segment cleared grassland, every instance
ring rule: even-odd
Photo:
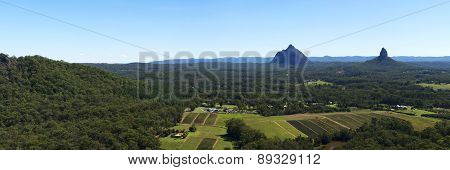
[[[160,138],[161,144],[161,148],[165,150],[179,150],[181,145],[182,144],[187,140],[185,139],[174,138],[168,137],[164,137],[166,138]]]
[[[264,133],[267,137],[271,138],[276,137],[283,139],[290,138],[295,138],[298,136],[302,135],[302,133],[290,125],[286,122],[287,118],[283,116],[265,117],[259,115],[249,114],[219,114],[219,117],[217,121],[216,126],[225,127],[226,121],[230,119],[235,118],[242,119],[250,127],[254,129],[259,130]],[[304,133],[303,136],[307,136]]]
[[[416,84],[419,86],[429,88],[433,88],[435,90],[450,90],[450,84],[434,84],[422,83],[420,84]]]
[[[198,144],[197,150],[212,150],[216,144],[217,143],[217,139],[208,138],[204,138],[199,145]]]
[[[319,80],[317,81],[307,82],[307,85],[310,86],[330,86],[334,84],[332,83],[327,82],[320,80]]]
[[[218,141],[214,148],[214,150],[232,150],[233,148],[233,143],[230,141],[225,141],[224,139],[218,138]]]
[[[182,122],[182,124],[192,124],[193,122],[197,117],[198,115],[199,117],[199,113],[190,113],[188,114],[184,117],[184,118]]]
[[[204,126],[197,126],[197,131],[189,133],[188,137],[185,139],[180,139],[168,137],[160,138],[162,144],[161,148],[167,150],[196,150],[199,145],[204,138],[218,139],[219,140],[213,149],[222,149],[220,150],[228,149],[232,149],[232,141],[225,141],[223,138],[224,135],[226,135],[226,129],[222,127]],[[187,129],[191,126],[188,124],[183,124],[185,125],[180,125],[173,128],[174,129]]]
[[[181,142],[181,146],[177,149],[184,150],[196,150],[203,139],[204,138],[198,137],[188,137],[182,144]]]
[[[195,120],[194,123],[199,125],[203,125],[210,114],[208,113],[200,113]]]
[[[406,110],[398,110],[397,112],[401,113],[410,114],[417,116],[421,116],[423,114],[435,114],[437,113],[426,111],[427,110],[413,109],[408,109]]]

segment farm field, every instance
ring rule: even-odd
[[[421,116],[423,114],[435,114],[437,113],[426,111],[427,110],[413,109],[407,109],[405,110],[398,110],[397,112],[401,113],[410,114],[417,116]]]
[[[254,129],[260,130],[262,132],[268,137],[272,138],[273,137],[277,137],[282,139],[289,138],[294,138],[303,134],[291,126],[285,121],[291,118],[284,116],[265,117],[260,115],[250,114],[220,114],[216,125],[217,126],[225,127],[225,122],[230,119],[234,118],[243,119],[246,124],[250,127]],[[304,136],[306,137],[306,135],[302,135]]]
[[[420,85],[418,86],[429,88],[433,88],[435,90],[450,90],[450,84],[432,84],[422,83],[417,85]]]
[[[200,113],[194,121],[194,123],[198,125],[202,125],[204,124],[206,120],[210,115],[209,113]]]
[[[175,150],[186,150],[207,149],[226,150],[233,149],[232,142],[225,140],[224,135],[226,135],[226,121],[233,118],[242,119],[251,128],[259,130],[264,133],[267,137],[272,138],[276,137],[281,139],[311,136],[316,136],[325,133],[330,133],[338,131],[342,129],[355,129],[359,127],[364,123],[374,118],[379,118],[388,116],[395,117],[405,120],[410,121],[416,130],[422,130],[433,125],[440,120],[436,119],[413,116],[392,112],[364,110],[357,110],[350,112],[342,112],[319,114],[304,114],[281,116],[266,117],[253,114],[217,114],[190,112],[184,114],[184,118],[179,126],[174,127],[174,129],[182,130],[183,129],[187,130],[194,122],[197,128],[197,132],[190,132],[186,139],[170,138],[172,137],[161,138],[162,145],[162,149]],[[210,145],[214,139],[214,145]]]
[[[206,120],[205,125],[210,126],[214,126],[216,123],[218,116],[217,114],[210,114],[208,118]]]
[[[317,80],[319,81],[315,81],[307,82],[308,87],[309,86],[322,86],[333,85],[333,83],[325,82],[327,81]]]
[[[232,144],[230,141],[226,141],[222,138],[226,133],[226,129],[222,127],[202,126],[197,126],[197,132],[190,132],[187,138],[185,139],[174,138],[168,137],[160,138],[161,142],[161,148],[167,150],[196,150],[199,146],[203,139],[207,138],[214,139],[218,140],[213,149],[217,149],[221,150],[232,149]],[[173,128],[175,129],[188,129],[191,125],[180,125]]]
[[[189,113],[191,114],[187,114],[182,121],[182,124],[192,124],[194,121],[199,115],[199,113]]]
[[[216,144],[218,140],[217,139],[209,138],[204,138],[201,142],[197,148],[197,150],[210,150],[214,149],[214,147]]]

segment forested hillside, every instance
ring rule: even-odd
[[[158,149],[160,144],[157,138],[158,133],[171,126],[180,119],[182,110],[180,105],[164,102],[150,100],[141,95],[139,100],[136,95],[136,82],[101,70],[78,64],[71,64],[63,62],[50,60],[39,56],[15,57],[0,54],[0,149]]]

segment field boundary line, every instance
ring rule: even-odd
[[[216,126],[217,122],[219,118],[219,116],[218,114],[212,126]]]
[[[359,123],[364,124],[364,122],[360,122],[362,121],[357,120],[354,118],[348,115],[344,115],[344,116],[353,120]]]
[[[364,120],[369,121],[371,120],[371,117],[367,115],[363,116],[358,114],[350,114],[353,115],[362,119],[366,119]],[[367,117],[366,118],[366,116],[367,116]]]
[[[337,129],[332,126],[326,122],[325,122],[323,118],[321,119],[320,119],[317,121],[321,123],[319,124],[322,124],[330,129],[332,129],[333,132],[338,131],[340,130],[338,129]],[[334,123],[333,121],[332,123]],[[338,126],[340,126],[339,124]]]
[[[219,138],[218,140],[216,137],[215,142],[212,147],[212,150],[215,150],[215,148],[219,140]]]
[[[332,119],[324,116],[325,118],[343,127],[347,129],[352,129],[348,127],[336,121],[335,121]]]
[[[298,137],[296,136],[290,132],[285,128],[281,126],[278,122],[274,121],[271,121],[281,128],[286,132],[292,136],[294,137]]]
[[[304,126],[305,127],[309,129],[313,132],[318,135],[320,135],[320,134],[316,132],[308,126],[303,123],[302,122],[297,120],[297,122],[298,122]]]
[[[201,138],[200,142],[196,145],[195,150],[197,150],[200,145],[205,138],[204,136],[203,138]]]
[[[351,126],[353,126],[353,124],[352,123],[347,121],[347,120],[344,119],[346,118],[340,117],[339,116],[342,116],[340,115],[335,115],[333,116],[331,116],[339,120],[339,121],[343,121],[342,122],[347,124]],[[353,129],[348,126],[345,126],[350,128],[348,129]],[[336,116],[337,116],[338,116],[337,118]]]
[[[181,144],[181,146],[180,144],[177,148],[177,150],[181,150],[181,148],[190,137],[189,136],[185,139],[184,140]]]
[[[320,125],[319,125],[313,121],[309,120],[311,123],[317,126],[328,133],[332,133],[330,132],[326,129],[324,128]]]
[[[205,125],[206,121],[211,115],[212,114],[208,113],[205,114],[209,114],[208,115],[201,124],[203,127]]]
[[[201,113],[197,113],[197,115],[192,121],[190,124],[193,125],[191,124],[195,124],[195,120],[199,117]]]
[[[184,116],[182,118],[180,122],[181,125],[187,115],[191,114],[189,113]]]

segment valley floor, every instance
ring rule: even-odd
[[[335,132],[341,129],[348,128],[355,129],[373,118],[378,118],[386,116],[398,118],[409,121],[416,130],[420,131],[428,127],[432,127],[439,119],[420,117],[420,110],[416,111],[418,115],[408,115],[400,113],[384,111],[361,110],[357,110],[350,112],[341,112],[318,114],[301,114],[282,116],[265,117],[254,114],[242,114],[236,113],[232,114],[218,113],[210,113],[199,107],[192,112],[186,112],[180,124],[172,129],[184,130],[183,129],[187,131],[194,123],[197,129],[195,132],[189,132],[185,139],[169,137],[161,138],[162,145],[162,149],[171,150],[190,150],[203,149],[226,150],[233,149],[233,145],[231,140],[227,140],[226,136],[226,121],[233,118],[242,119],[247,125],[264,133],[267,137],[284,139],[289,138],[295,138],[299,136],[307,137],[308,136],[316,136],[325,133]]]

